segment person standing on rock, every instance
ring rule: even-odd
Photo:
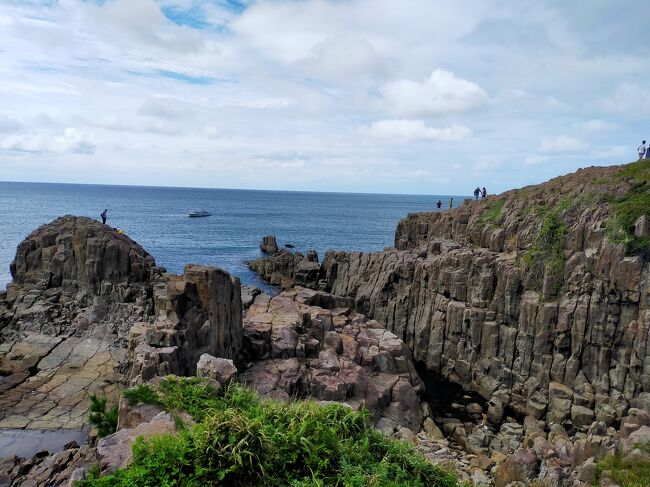
[[[650,145],[648,145],[645,156],[646,159],[650,159]]]
[[[442,204],[441,200],[439,200],[436,205],[438,209],[440,209],[442,205]]]
[[[479,196],[481,192],[480,188],[478,187],[476,187],[474,191],[474,195],[476,200],[478,200]]]
[[[642,140],[642,142],[640,146],[638,147],[639,159],[644,159],[642,158],[646,157],[646,149],[647,151],[646,144],[646,140]]]
[[[453,206],[453,197],[451,197],[449,203],[449,208],[451,209]]]
[[[105,210],[100,214],[102,221],[103,224],[106,224],[107,214],[107,209],[103,209]]]
[[[482,198],[486,198],[487,196],[487,191],[485,187],[483,187],[482,190],[481,194]]]

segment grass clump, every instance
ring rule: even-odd
[[[506,201],[505,198],[497,200],[492,200],[487,202],[485,209],[479,218],[477,222],[477,227],[482,230],[486,226],[494,227],[498,225],[500,221],[504,205]]]
[[[650,444],[645,444],[635,446],[643,453],[645,458],[631,457],[624,457],[619,454],[607,456],[598,462],[597,467],[597,475],[593,485],[599,485],[600,479],[605,471],[609,473],[608,474],[615,482],[623,487],[647,487],[650,483],[650,461],[649,457],[650,451]]]
[[[117,428],[118,416],[118,406],[116,405],[107,410],[107,398],[92,394],[90,397],[91,403],[89,409],[89,422],[96,427],[99,437],[103,437],[111,434],[115,432]]]
[[[637,237],[634,235],[635,223],[639,217],[650,214],[650,160],[644,159],[624,166],[615,177],[629,179],[633,184],[626,194],[619,198],[609,195],[605,202],[610,204],[614,214],[607,226],[607,235],[613,242],[625,245],[627,255],[650,254],[650,239]]]
[[[184,429],[173,435],[163,435],[146,440],[139,438],[133,446],[133,462],[129,467],[104,476],[93,474],[77,486],[201,486],[205,485],[264,486],[424,486],[451,487],[459,484],[453,474],[428,461],[410,445],[385,438],[371,426],[369,412],[356,412],[344,405],[334,404],[323,406],[311,401],[300,401],[289,403],[261,400],[256,393],[241,385],[234,384],[224,390],[216,391],[197,378],[179,378],[171,377],[158,384],[155,396],[140,389],[136,395],[150,399],[154,397],[167,410],[185,410],[198,422],[190,429]]]
[[[542,224],[539,232],[531,248],[529,248],[523,256],[522,261],[523,265],[532,275],[536,276],[549,275],[553,280],[557,292],[560,289],[563,279],[565,259],[564,250],[564,244],[568,229],[566,224],[562,221],[560,214],[568,208],[567,204],[562,201],[543,216]]]

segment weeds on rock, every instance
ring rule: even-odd
[[[175,434],[136,440],[133,446],[133,462],[129,467],[105,476],[92,476],[76,485],[81,486],[193,486],[216,485],[251,486],[291,486],[298,487],[331,485],[348,486],[419,486],[454,487],[459,485],[454,474],[428,461],[413,447],[400,441],[386,439],[372,427],[368,410],[355,411],[342,404],[321,405],[313,401],[298,401],[289,403],[261,400],[255,392],[237,383],[217,392],[201,379],[169,377],[156,386],[155,395],[139,390],[133,395],[147,399],[156,398],[165,410],[186,410],[198,423]]]
[[[495,200],[491,200],[487,202],[485,209],[479,218],[476,224],[481,231],[485,226],[492,227],[496,227],[500,222],[502,213],[506,200],[505,198]]]
[[[633,456],[624,457],[619,454],[610,455],[599,461],[597,465],[597,478],[593,481],[595,486],[599,485],[600,480],[605,474],[617,483],[623,487],[646,487],[650,485],[650,460],[648,456],[650,453],[650,444],[636,445],[636,448],[642,452],[642,457]]]
[[[554,208],[545,215],[539,232],[531,248],[528,249],[522,258],[522,263],[529,272],[536,276],[542,276],[546,274],[552,277],[555,284],[556,291],[560,289],[563,279],[565,259],[564,250],[564,244],[566,236],[568,230],[566,224],[560,219],[560,212],[567,208],[564,203]]]
[[[116,405],[111,408],[107,411],[107,398],[92,394],[90,397],[91,403],[89,409],[89,422],[96,427],[100,438],[111,434],[115,432],[117,428],[118,414],[118,406]]]

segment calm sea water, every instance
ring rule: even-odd
[[[440,198],[444,208],[448,206],[449,196],[389,195],[176,188],[0,182],[0,291],[11,281],[9,265],[21,240],[38,226],[64,214],[73,214],[98,218],[103,208],[108,208],[108,225],[122,229],[155,257],[157,264],[174,273],[180,273],[187,262],[219,266],[240,277],[243,283],[264,286],[246,266],[245,262],[260,256],[259,243],[263,235],[276,235],[280,246],[290,242],[300,252],[315,249],[321,259],[327,249],[374,251],[393,245],[396,223],[409,212],[432,211]],[[207,209],[214,215],[206,218],[189,218],[186,213],[193,209]],[[462,202],[464,197],[454,196],[454,207]]]

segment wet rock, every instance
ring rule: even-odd
[[[260,250],[265,253],[274,254],[278,252],[278,247],[277,242],[275,236],[264,236],[260,245]]]

